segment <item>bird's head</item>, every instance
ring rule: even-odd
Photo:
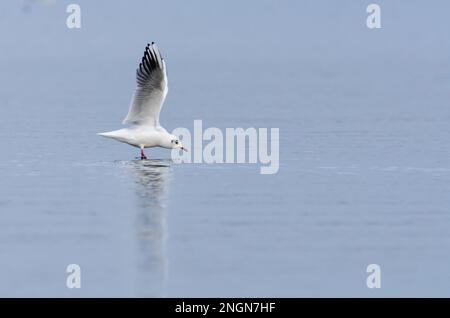
[[[188,150],[186,149],[175,135],[172,135],[171,138],[171,145],[172,149],[179,149],[187,152]]]

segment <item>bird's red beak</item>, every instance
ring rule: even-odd
[[[181,147],[181,151],[182,150],[186,152],[188,152],[188,151],[185,147]]]

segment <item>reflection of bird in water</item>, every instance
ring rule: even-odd
[[[135,215],[135,225],[138,253],[137,257],[138,267],[138,275],[137,279],[138,295],[146,297],[154,297],[163,296],[168,264],[165,248],[165,244],[167,236],[165,202],[164,197],[170,176],[171,172],[170,161],[166,160],[149,160],[147,161],[133,161],[128,163],[136,178],[136,186],[135,190],[138,197],[137,207]]]

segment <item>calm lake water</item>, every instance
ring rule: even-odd
[[[65,25],[65,1],[51,6],[34,3],[27,10],[14,3],[0,5],[5,48],[0,66],[0,139],[0,296],[123,297],[358,296],[450,296],[450,153],[449,149],[450,91],[449,41],[439,7],[430,10],[419,26],[408,24],[407,16],[419,15],[423,8],[415,2],[406,8],[380,1],[386,18],[382,30],[368,30],[365,26],[365,4],[346,0],[339,8],[331,1],[274,4],[266,2],[247,4],[237,13],[230,4],[212,5],[199,1],[191,6],[180,2],[157,4],[159,15],[153,19],[145,19],[149,5],[142,1],[131,7],[81,1],[83,23],[81,30],[68,30]],[[260,175],[258,164],[174,164],[167,149],[147,149],[152,160],[136,161],[137,149],[98,137],[96,133],[120,128],[134,88],[134,70],[147,41],[156,40],[166,60],[169,76],[169,94],[160,121],[169,131],[179,126],[193,130],[193,120],[202,118],[204,127],[280,128],[280,170],[275,175]],[[373,263],[381,265],[381,289],[366,288],[366,266]],[[81,265],[81,289],[66,288],[67,264]]]

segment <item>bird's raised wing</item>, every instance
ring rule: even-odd
[[[153,42],[147,45],[141,62],[136,72],[137,87],[132,100],[128,114],[122,123],[127,124],[159,126],[159,117],[162,106],[168,90],[165,63],[156,45]]]

